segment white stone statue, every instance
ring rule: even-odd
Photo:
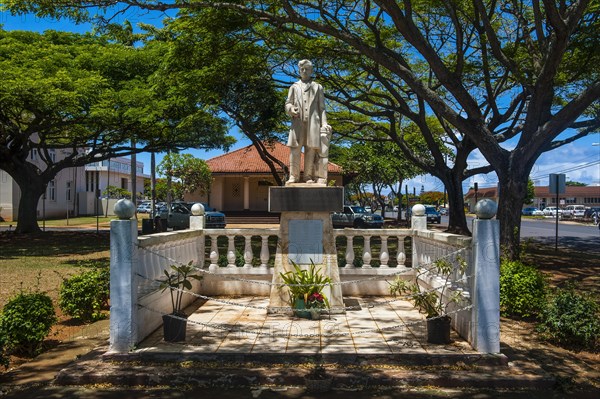
[[[300,162],[302,146],[305,150],[304,171],[305,182],[310,184],[327,185],[328,150],[332,132],[332,128],[327,123],[323,87],[312,80],[313,67],[309,60],[301,60],[298,64],[301,79],[293,84],[289,90],[285,106],[286,112],[292,119],[287,146],[291,147],[290,162],[290,176],[285,185],[300,182]]]

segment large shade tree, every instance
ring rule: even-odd
[[[157,40],[163,40],[171,44],[172,49],[166,61],[168,78],[177,82],[178,87],[194,95],[203,103],[214,107],[227,117],[229,122],[251,141],[263,161],[268,165],[277,184],[282,185],[283,181],[279,171],[283,170],[287,175],[287,165],[272,155],[269,149],[275,140],[280,140],[283,127],[285,97],[277,88],[272,78],[273,71],[269,63],[269,55],[266,48],[254,42],[253,21],[245,15],[231,10],[203,9],[195,12],[181,12],[177,19],[167,20],[164,28],[155,32]]]
[[[170,198],[178,199],[182,199],[183,194],[196,192],[201,195],[205,195],[209,193],[212,183],[212,175],[210,169],[205,161],[195,157],[190,154],[181,154],[169,152],[162,160],[158,166],[158,171],[172,181],[177,187],[172,190],[178,194],[176,195],[171,194]],[[168,194],[165,198],[169,198]]]
[[[232,139],[225,135],[225,124],[220,118],[174,88],[156,74],[161,65],[161,59],[167,50],[164,45],[155,44],[136,48],[112,43],[103,38],[85,35],[49,31],[43,34],[15,31],[0,31],[0,168],[6,171],[18,184],[22,195],[19,203],[17,232],[39,232],[36,214],[37,204],[47,185],[61,170],[136,152],[190,147],[215,148],[231,144]],[[39,156],[40,162],[33,162],[29,154],[35,150]],[[137,140],[138,148],[132,148],[131,139]],[[55,151],[60,151],[65,157],[55,157]]]
[[[288,31],[318,40],[324,36],[352,48],[398,82],[408,87],[415,98],[424,104],[418,111],[433,114],[451,128],[458,140],[469,140],[483,155],[497,174],[501,193],[498,218],[501,224],[501,239],[508,257],[518,257],[519,245],[520,208],[526,196],[528,175],[541,153],[573,141],[597,130],[600,124],[597,111],[600,94],[600,79],[597,66],[600,60],[599,31],[600,2],[596,0],[544,1],[529,0],[499,1],[474,0],[463,2],[420,0],[391,1],[387,0],[344,1],[292,0],[237,2],[206,1],[174,2],[123,0],[118,3],[153,9],[220,7],[241,10]],[[43,15],[56,12],[55,3],[48,0],[9,0],[5,4],[14,11],[33,10]],[[81,11],[81,5],[113,5],[113,0],[72,1],[58,13],[73,15]]]

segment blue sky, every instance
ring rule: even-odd
[[[595,133],[578,141],[542,155],[536,163],[532,171],[531,176],[534,181],[535,185],[543,186],[548,185],[548,174],[553,173],[565,173],[568,180],[583,182],[589,185],[600,186],[600,133]],[[0,24],[4,25],[4,30],[26,30],[42,32],[49,29],[69,31],[82,33],[91,30],[91,25],[76,25],[66,20],[58,21],[38,18],[32,15],[14,16],[4,12],[0,12]],[[427,174],[404,182],[409,188],[409,193],[415,188],[418,194],[423,186],[425,191],[443,191],[443,184],[437,179]],[[493,187],[497,185],[497,176],[493,173],[485,175],[478,175],[464,182],[465,189],[477,182],[480,188],[487,187]],[[134,24],[141,21],[158,24],[164,15],[133,12],[120,18],[127,19]],[[191,150],[185,151],[201,159],[208,159],[222,154],[222,151],[212,151]],[[469,159],[470,167],[476,167],[488,164],[479,152],[474,152]],[[239,140],[231,149],[235,150],[250,145],[250,141],[233,131],[233,135]],[[144,162],[145,173],[149,174],[150,160],[149,154],[139,154],[138,161]],[[157,164],[163,158],[159,153],[157,157]]]

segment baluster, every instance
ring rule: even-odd
[[[381,267],[388,267],[389,256],[388,249],[388,245],[387,240],[388,242],[388,237],[386,236],[381,236],[381,252],[379,258]]]
[[[251,242],[252,236],[244,236],[245,240],[244,257],[245,262],[244,267],[247,268],[252,268],[253,252],[252,254]]]
[[[351,267],[353,266],[354,258],[353,237],[354,236],[347,236],[347,245],[345,257],[346,261],[346,267]]]
[[[209,254],[210,260],[209,271],[214,272],[216,272],[218,268],[218,263],[219,255],[218,244],[217,246],[218,235],[213,235],[215,236],[211,236],[211,249],[210,256]]]
[[[227,267],[230,268],[235,268],[236,266],[235,262],[236,260],[235,244],[234,242],[235,236],[233,235],[229,235],[228,238],[228,244],[227,259],[228,263]]]
[[[398,236],[397,239],[397,263],[398,267],[406,265],[405,264],[406,256],[405,252],[404,241],[404,237],[402,236]]]
[[[363,262],[363,268],[371,268],[371,267],[370,263],[372,259],[370,243],[371,236],[364,236],[364,243]]]
[[[268,240],[269,236],[267,235],[262,235],[261,238],[262,242],[261,243],[261,247],[260,258],[261,262],[260,267],[263,268],[267,268],[268,266],[268,262],[270,258],[270,255],[268,245]]]

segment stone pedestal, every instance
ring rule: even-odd
[[[273,284],[282,284],[282,280],[280,274],[293,270],[292,261],[307,270],[313,262],[321,273],[329,277],[334,285],[325,288],[323,292],[327,297],[332,308],[339,308],[343,306],[336,250],[331,219],[331,212],[337,212],[343,210],[343,187],[312,187],[308,185],[301,187],[271,187],[269,193],[269,211],[274,212],[280,212],[280,241],[277,249],[273,279]],[[278,308],[290,306],[289,290],[285,287],[281,288],[274,285],[271,290],[269,312],[277,312]]]

